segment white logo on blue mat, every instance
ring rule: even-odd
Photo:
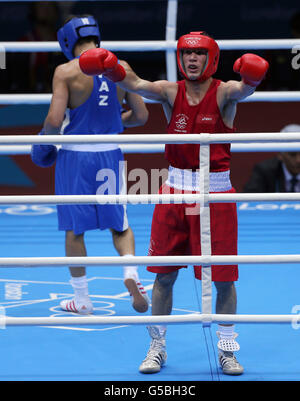
[[[10,215],[31,216],[35,216],[46,215],[54,213],[56,213],[56,207],[47,206],[39,205],[15,205],[17,206],[5,207],[0,207],[0,213],[2,213]]]

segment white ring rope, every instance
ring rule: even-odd
[[[300,263],[300,255],[207,255],[200,256],[188,256],[134,257],[136,265],[185,265],[190,264],[208,266],[220,264],[265,263],[270,264],[281,263]],[[124,265],[133,263],[132,257],[127,261],[125,257],[73,258],[64,257],[60,258],[47,258],[0,258],[0,266],[25,266],[29,267],[38,266],[67,266],[84,265],[88,266],[97,265]],[[206,146],[213,142],[241,142],[257,140],[269,142],[275,140],[281,142],[298,140],[300,133],[272,133],[264,134],[195,134],[185,135],[184,142],[201,143]],[[160,135],[158,140],[155,135],[129,135],[117,136],[111,135],[95,137],[86,135],[79,142],[89,139],[93,142],[111,142],[118,143],[122,142],[133,143],[152,143],[154,138],[156,143],[183,143],[182,135]],[[2,318],[4,324],[21,325],[35,325],[44,324],[65,324],[66,319],[68,324],[83,324],[83,319],[74,317],[76,323],[71,322],[70,318],[59,318],[58,323],[49,318]],[[2,136],[0,143],[13,143],[10,141],[21,143],[53,143],[69,141],[75,141],[71,136],[62,137],[58,136],[54,138],[37,136],[24,136],[24,140],[18,136]],[[205,194],[209,200],[216,196],[215,201],[220,201],[221,196],[226,202],[226,195],[231,195],[235,201],[239,195],[249,197],[257,201],[257,196],[265,198],[279,196],[284,196],[290,200],[296,200],[298,194]],[[293,315],[271,317],[273,316],[259,316],[259,322],[285,323],[298,322],[298,318]],[[1,197],[0,201],[7,202],[8,200],[17,202],[27,200],[33,201],[41,200],[41,196],[25,197]],[[145,317],[143,321],[138,316],[136,321],[128,317],[123,317],[124,322],[136,324],[149,324],[152,317]],[[250,319],[243,318],[239,315],[230,316],[231,321],[252,323]],[[213,314],[201,315],[199,321],[213,323]],[[145,197],[148,201],[165,195],[134,195],[134,199]],[[115,203],[118,196],[122,198],[126,203],[133,195],[112,195]],[[110,195],[98,196],[94,196],[98,203],[101,199],[107,204]],[[175,316],[163,316],[162,318],[165,323],[169,324]],[[218,322],[224,323],[224,316],[220,315],[216,318]],[[97,320],[90,320],[91,324],[102,324]],[[171,198],[178,195],[167,195],[168,204]],[[49,202],[50,196],[42,197],[45,201]],[[106,320],[103,324],[112,323],[112,321]],[[73,136],[78,144],[78,136]],[[188,195],[184,193],[185,202]],[[185,324],[189,317],[185,316]],[[80,195],[81,201],[84,195]],[[120,324],[120,320],[116,321]]]
[[[0,323],[2,327],[9,326],[46,326],[77,325],[114,325],[133,324],[137,325],[160,324],[195,324],[204,323],[208,321],[214,323],[224,323],[228,324],[243,323],[247,323],[292,324],[299,325],[300,321],[300,315],[238,315],[204,314],[189,314],[187,315],[151,316],[112,316],[108,317],[94,316],[85,316],[53,317],[0,317]]]
[[[89,266],[125,266],[134,264],[148,266],[165,266],[174,265],[178,266],[187,265],[217,265],[248,264],[283,264],[287,263],[296,264],[300,264],[300,255],[212,255],[190,256],[160,256],[110,257],[26,257],[22,258],[18,257],[0,258],[0,267],[49,267],[80,266],[84,265]]]
[[[247,151],[254,146],[263,149],[263,145],[271,146],[282,149],[283,143],[290,148],[300,146],[295,141],[300,139],[300,133],[292,134],[284,133],[256,134],[203,134],[185,135],[184,141],[176,135],[134,135],[131,139],[129,135],[97,137],[85,135],[50,138],[33,136],[0,136],[0,153],[11,152],[24,152],[24,146],[15,146],[39,143],[60,145],[64,143],[97,143],[101,142],[131,144],[141,143],[145,146],[162,150],[162,145],[169,143],[200,143],[207,147],[209,143],[233,143],[232,151],[237,143]],[[210,323],[279,323],[300,324],[300,316],[294,315],[222,315],[198,314],[163,316],[141,316],[103,317],[91,316],[69,317],[40,317],[20,318],[0,316],[1,326],[48,325],[102,324],[106,325],[133,324],[172,324],[209,322]],[[199,196],[187,194],[179,195],[149,195],[145,195],[47,196],[0,196],[0,204],[37,203],[58,204],[85,203],[148,203],[194,202],[199,202]],[[248,263],[265,264],[300,263],[300,255],[204,255],[200,256],[190,256],[134,257],[134,262],[139,265],[175,265],[200,264],[204,266]],[[112,51],[166,51],[168,79],[175,81],[176,67],[175,52],[177,44],[176,36],[177,0],[169,0],[168,4],[166,34],[166,40],[156,41],[123,41],[119,42],[103,41],[101,46]],[[132,265],[133,258],[119,257],[63,257],[47,258],[0,258],[0,267],[80,266],[109,265],[119,266]],[[217,40],[221,50],[272,49],[300,49],[300,39],[270,40]],[[300,194],[295,193],[273,194],[205,194],[208,202],[253,201],[262,200],[266,201],[277,200],[294,201],[300,199]],[[61,52],[58,42],[0,42],[0,50],[8,52]],[[52,94],[31,94],[27,95],[15,94],[13,95],[0,95],[0,105],[20,104],[50,104]],[[293,92],[258,92],[247,98],[244,102],[257,102],[300,101],[300,91]],[[25,152],[31,152],[29,145]],[[155,103],[145,99],[146,103]]]
[[[48,205],[97,204],[114,204],[123,205],[130,204],[135,205],[140,204],[161,204],[202,203],[202,197],[197,194],[183,193],[185,194],[139,194],[117,195],[24,195],[12,196],[0,195],[0,205],[22,205],[26,204],[37,205],[37,204]],[[300,201],[300,193],[212,193],[207,195],[207,202],[212,203],[252,202],[264,202]]]
[[[167,43],[176,39],[177,15],[178,5],[177,0],[168,0],[167,12],[166,29],[166,33],[165,38]],[[165,58],[166,58],[166,73],[169,81],[176,82],[177,80],[177,62],[175,50],[171,50],[167,50]]]
[[[246,143],[261,142],[268,143],[277,142],[281,143],[290,142],[295,142],[300,140],[300,132],[290,132],[250,133],[229,134],[225,133],[211,134],[207,133],[197,134],[185,134],[184,136],[179,134],[133,134],[111,135],[44,135],[40,136],[34,135],[0,135],[0,144],[9,145],[50,144],[58,145],[67,144],[109,143],[120,144],[182,144],[187,143],[198,144],[235,143]]]
[[[16,136],[0,136],[0,143],[45,143],[49,144],[76,143],[141,143],[200,143],[206,145],[210,143],[245,142],[259,141],[264,142],[275,141],[282,142],[300,140],[300,133],[263,133],[241,134],[197,134],[181,135],[172,135],[168,134],[156,135],[113,135],[97,136],[93,135],[43,136],[32,136],[28,135]],[[202,202],[198,194],[147,194],[136,195],[132,194],[126,195],[36,195],[29,196],[0,196],[0,204],[90,204],[128,204],[126,203],[139,204],[176,203],[187,203]],[[240,194],[220,193],[218,194],[207,194],[207,202],[260,201],[295,201],[300,200],[300,193],[270,193],[260,194],[250,193]]]
[[[249,40],[216,40],[221,50],[247,50],[254,49],[258,50],[271,49],[285,49],[300,48],[300,39],[253,39]],[[160,40],[152,41],[102,41],[101,46],[111,51],[139,52],[137,51],[163,51],[176,50],[177,44],[177,40]],[[10,41],[12,42],[0,42],[0,47],[5,49],[8,52],[61,52],[61,49],[57,41],[31,42],[30,41],[24,42]]]
[[[204,266],[248,263],[257,264],[263,263],[267,264],[300,263],[300,255],[203,255],[201,256],[176,256],[144,257],[134,256],[134,262],[138,265],[186,265],[191,264]],[[111,201],[128,203],[129,200],[140,201],[144,199],[147,203],[164,200],[169,204],[171,197],[180,202],[199,201],[198,197],[190,194],[177,195],[151,195],[122,195],[70,196],[66,195],[61,197],[55,196],[19,196],[15,197],[1,196],[0,203],[25,202],[32,202],[39,203],[52,201],[56,203],[68,199],[74,202],[92,201],[108,203]],[[5,267],[77,266],[94,266],[107,265],[122,266],[133,263],[133,258],[119,257],[60,257],[52,258],[46,257],[44,258],[0,258],[0,266]],[[210,143],[219,141],[224,142],[234,141],[241,142],[257,140],[264,141],[276,140],[280,142],[285,141],[293,141],[299,138],[300,133],[284,133],[284,139],[282,133],[261,134],[236,134],[232,135],[222,134],[197,134],[185,135],[184,142],[197,143],[203,143],[205,147]],[[182,143],[182,137],[178,135],[161,135],[158,140],[155,135],[131,135],[98,137],[96,142],[113,142],[118,143],[122,142],[135,143],[153,141],[153,137],[160,143]],[[272,200],[276,199],[295,200],[299,199],[300,195],[296,193],[290,194],[207,194],[208,202],[213,201],[235,201],[239,198],[250,200],[267,199]],[[83,324],[82,318],[60,318],[56,321],[51,318],[4,318],[4,324],[19,325]],[[36,143],[55,143],[59,140],[68,141],[74,140],[71,136],[50,138],[50,136],[46,137],[28,136],[24,138],[8,136],[0,138],[0,143],[11,143],[11,139],[20,143],[31,143],[32,139]],[[289,323],[298,321],[296,315],[262,316],[257,315],[255,322]],[[144,317],[142,321],[139,317],[133,319],[127,316],[115,319],[118,325],[121,321],[130,324],[150,324],[153,317]],[[224,315],[201,314],[197,316],[198,322],[218,322],[225,323]],[[230,315],[230,322],[253,322],[249,316],[235,315]],[[88,317],[90,324],[113,324],[113,320],[101,320],[107,318]],[[164,323],[176,322],[176,316],[162,316],[161,318]],[[188,323],[190,316],[183,316],[184,323]],[[79,139],[88,140],[89,135]],[[77,141],[79,136],[74,136]],[[91,140],[95,142],[93,135]]]
[[[195,314],[160,316],[126,316],[104,317],[91,316],[69,317],[23,317],[25,318],[0,316],[0,324],[2,328],[8,326],[37,326],[46,325],[50,326],[69,325],[104,325],[135,324],[139,325],[156,324],[198,324],[202,322],[230,324],[241,323],[260,323],[283,324],[292,324],[298,327],[300,320],[300,315],[244,315],[206,314]],[[234,256],[168,256],[158,257],[152,256],[146,257],[78,257],[44,258],[40,257],[36,258],[0,258],[0,266],[18,267],[65,266],[82,266],[83,262],[86,266],[100,265],[102,264],[111,266],[128,265],[132,265],[134,259],[135,263],[142,265],[152,265],[213,264],[254,263],[252,264],[271,263],[300,263],[300,255],[236,255]]]

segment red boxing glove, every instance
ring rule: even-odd
[[[260,84],[260,83],[266,74],[269,67],[269,63],[261,57],[254,54],[249,53],[244,55],[236,60],[233,67],[233,71],[240,74],[244,83],[251,86],[255,87]]]
[[[87,75],[100,75],[102,74],[109,79],[114,82],[122,81],[126,75],[125,69],[119,64],[116,56],[111,52],[107,50],[100,48],[94,48],[88,50],[81,55],[79,59],[79,65],[83,73]]]

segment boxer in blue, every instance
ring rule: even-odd
[[[125,92],[104,76],[89,77],[81,72],[79,65],[79,56],[86,50],[100,46],[100,34],[98,25],[93,16],[86,15],[82,16],[71,16],[58,32],[58,40],[62,50],[69,61],[57,67],[53,79],[53,95],[49,110],[40,134],[53,135],[59,134],[68,135],[84,134],[93,135],[119,134],[127,127],[144,125],[148,118],[148,111],[141,97],[135,94]],[[82,144],[76,145],[64,144],[58,152],[54,145],[33,145],[31,154],[33,162],[42,167],[51,166],[56,160],[55,181],[55,194],[62,195],[98,194],[102,193],[119,194],[124,191],[125,185],[123,174],[123,154],[116,144]],[[57,205],[58,219],[58,228],[66,233],[65,240],[66,256],[87,256],[84,238],[84,234],[87,230],[100,229],[111,229],[113,243],[120,256],[135,255],[134,235],[128,224],[125,205]],[[93,312],[93,306],[89,296],[85,265],[81,267],[70,267],[71,283],[74,290],[74,299],[61,301],[61,309],[87,315]],[[145,312],[148,308],[148,297],[139,280],[137,266],[124,267],[124,283],[132,297],[132,305],[137,312]],[[130,109],[121,113],[124,98]],[[105,180],[108,171],[114,175],[114,180]]]

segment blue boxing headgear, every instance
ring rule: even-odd
[[[74,59],[73,51],[76,44],[79,39],[86,37],[92,36],[98,38],[98,45],[100,46],[101,39],[98,24],[94,17],[90,16],[83,17],[74,17],[69,21],[61,28],[58,30],[57,37],[62,50],[66,57],[70,60]]]

